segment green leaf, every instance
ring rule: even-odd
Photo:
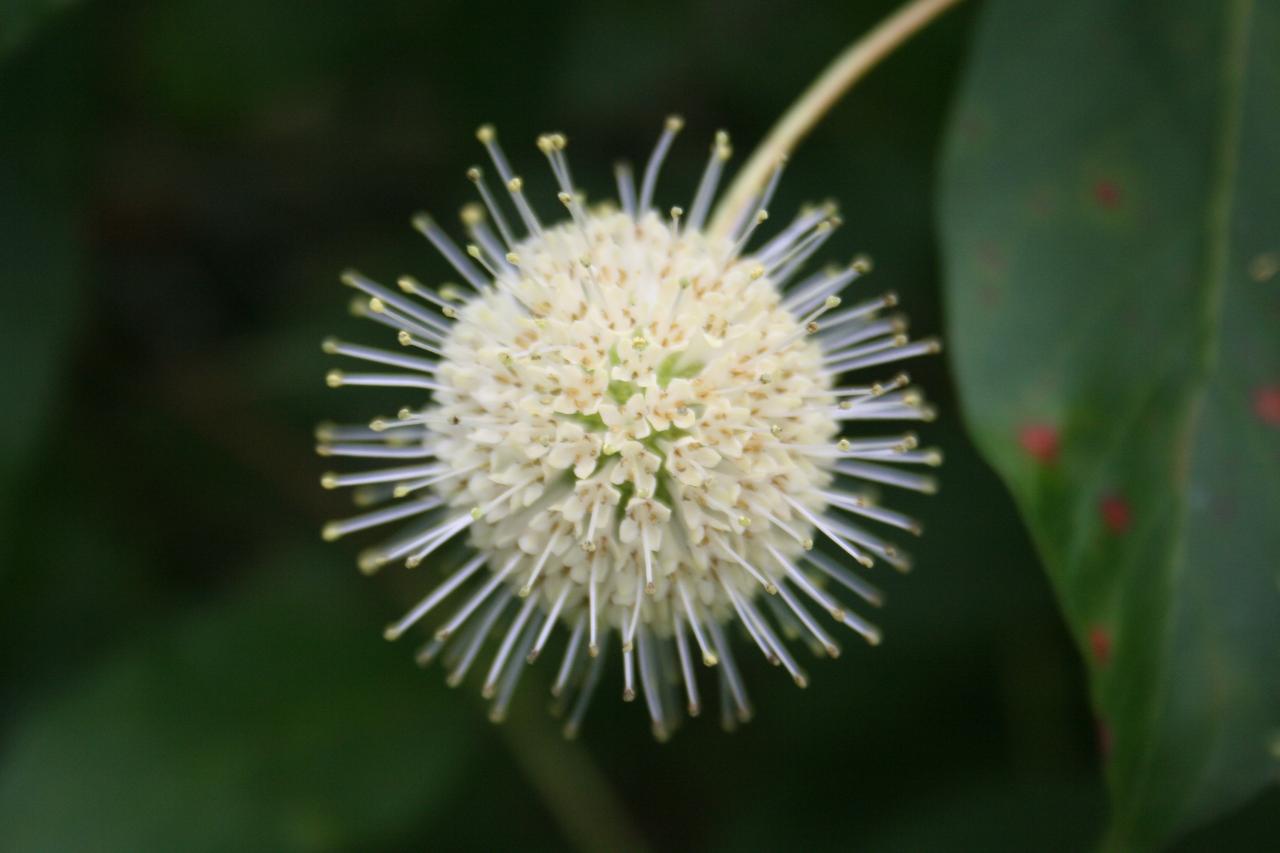
[[[4,56],[31,36],[46,20],[67,7],[76,4],[79,0],[0,0],[0,57]]]
[[[83,157],[82,132],[89,118],[83,90],[86,73],[74,64],[79,39],[50,44],[48,38],[5,64],[0,74],[0,115],[5,119],[0,138],[0,263],[5,281],[0,289],[0,387],[12,402],[0,418],[0,514],[9,495],[7,481],[28,470],[57,391],[75,320],[79,294],[81,243],[76,200]],[[14,10],[13,27],[28,19]]]
[[[268,577],[164,630],[146,634],[134,645],[108,657],[61,696],[30,708],[12,729],[0,769],[0,849],[13,851],[282,850],[358,849],[391,839],[430,816],[446,799],[465,750],[467,726],[458,716],[469,710],[406,660],[407,649],[388,647],[352,591],[309,552],[284,561],[293,571]]]
[[[1037,6],[1033,22],[1021,1],[991,0],[985,7],[943,160],[941,216],[954,361],[969,429],[1020,505],[1090,671],[1113,805],[1111,847],[1146,849],[1237,804],[1280,776],[1280,274],[1280,2],[1120,3],[1092,0]]]

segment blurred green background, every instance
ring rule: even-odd
[[[621,704],[619,668],[612,667],[579,741],[565,744],[547,710],[548,666],[527,673],[508,724],[489,724],[473,683],[451,692],[438,670],[418,671],[408,644],[385,644],[380,629],[423,591],[424,577],[390,570],[372,581],[356,574],[353,543],[322,547],[319,522],[350,512],[341,495],[321,491],[310,431],[317,420],[363,420],[401,405],[401,398],[325,389],[322,335],[368,336],[371,330],[348,316],[336,273],[352,264],[381,279],[405,273],[437,281],[447,270],[407,222],[422,207],[444,221],[472,197],[463,170],[481,159],[473,128],[493,120],[545,213],[556,205],[533,138],[548,129],[567,132],[575,174],[592,196],[610,195],[613,159],[645,157],[668,111],[688,119],[657,195],[662,204],[687,203],[714,130],[730,130],[741,159],[830,57],[894,6],[887,2],[715,0],[677,4],[173,0],[0,3],[0,618],[0,850],[678,849],[1077,850],[1094,846],[1107,818],[1100,755],[1080,663],[1010,498],[962,434],[945,358],[912,369],[945,414],[925,431],[948,454],[941,495],[903,503],[927,524],[911,576],[878,578],[888,590],[884,645],[812,665],[809,690],[743,654],[757,719],[727,736],[709,713],[660,746],[651,739],[641,703]],[[942,331],[933,203],[936,155],[976,10],[965,7],[933,27],[875,73],[827,118],[790,164],[776,208],[835,197],[847,223],[825,257],[875,256],[874,288],[898,290],[919,334]],[[1181,849],[1245,849],[1280,830],[1276,794],[1183,841]]]

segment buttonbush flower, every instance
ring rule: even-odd
[[[878,606],[881,595],[855,571],[880,562],[905,570],[909,559],[881,529],[920,533],[917,522],[878,502],[881,486],[931,493],[935,482],[917,467],[938,465],[939,453],[919,448],[914,433],[889,430],[880,422],[931,420],[932,412],[895,363],[939,350],[936,340],[910,341],[892,293],[846,303],[844,293],[871,270],[867,260],[805,272],[840,222],[831,204],[802,209],[785,227],[770,229],[769,207],[782,165],[723,233],[706,225],[731,144],[717,133],[705,170],[686,207],[656,208],[659,171],[683,123],[669,118],[637,184],[627,166],[617,168],[618,203],[589,204],[572,180],[563,134],[537,139],[559,187],[560,218],[540,218],[489,126],[479,129],[502,192],[476,167],[467,172],[481,200],[462,211],[468,241],[461,246],[425,213],[412,222],[457,272],[458,283],[432,288],[406,276],[391,288],[353,271],[341,279],[358,292],[353,310],[389,330],[398,350],[327,340],[325,351],[378,366],[375,372],[330,371],[328,385],[400,387],[417,397],[395,415],[360,425],[320,427],[318,451],[324,456],[368,459],[382,467],[323,475],[325,488],[356,487],[358,500],[373,509],[324,527],[326,539],[402,521],[405,527],[358,558],[366,573],[396,561],[428,572],[435,588],[384,633],[392,640],[433,619],[420,661],[442,660],[454,685],[477,668],[495,720],[504,717],[521,672],[564,634],[552,688],[575,734],[613,648],[620,648],[624,701],[642,696],[656,737],[666,738],[682,715],[700,713],[704,680],[717,681],[725,724],[750,718],[751,708],[734,654],[752,648],[804,687],[808,676],[790,647],[797,640],[822,656],[838,656],[837,626],[874,645],[881,634],[850,602]],[[455,539],[470,546],[456,564],[440,558]]]

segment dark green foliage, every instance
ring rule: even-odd
[[[556,645],[526,675],[506,725],[490,726],[473,682],[454,692],[413,664],[414,638],[387,645],[380,632],[459,559],[447,549],[413,572],[392,566],[372,580],[355,573],[356,542],[319,546],[320,522],[353,512],[342,496],[319,489],[311,425],[395,412],[402,396],[329,392],[319,342],[328,332],[386,345],[375,328],[346,316],[338,272],[354,264],[383,280],[407,272],[436,283],[450,274],[407,223],[425,205],[444,223],[472,194],[462,171],[480,158],[473,127],[494,120],[544,214],[561,211],[533,139],[552,128],[568,133],[574,173],[593,199],[612,195],[612,160],[646,156],[668,111],[687,116],[657,196],[661,204],[688,204],[715,129],[730,130],[741,159],[826,61],[895,5],[890,2],[620,4],[583,0],[546,4],[219,0],[0,1],[0,816],[0,850],[41,851],[524,849],[1082,850],[1096,843],[1107,825],[1101,761],[1075,636],[1094,667],[1085,613],[1106,615],[1113,672],[1168,657],[1126,614],[1140,554],[1125,551],[1149,528],[1154,549],[1168,526],[1185,534],[1186,570],[1175,578],[1161,559],[1140,568],[1163,582],[1139,620],[1211,638],[1197,643],[1172,635],[1187,673],[1214,671],[1227,710],[1259,707],[1240,688],[1274,689],[1276,672],[1253,669],[1277,645],[1238,646],[1274,613],[1275,587],[1250,594],[1235,585],[1266,547],[1263,482],[1203,537],[1191,536],[1186,513],[1222,511],[1164,483],[1171,433],[1198,395],[1191,482],[1254,484],[1264,464],[1232,422],[1232,395],[1261,383],[1276,287],[1233,278],[1277,232],[1274,172],[1238,169],[1232,205],[1250,204],[1255,218],[1233,217],[1217,321],[1192,330],[1174,308],[1202,301],[1213,165],[1193,153],[1218,134],[1224,18],[1198,26],[1152,25],[1157,4],[1119,4],[1101,46],[1151,31],[1160,66],[1106,94],[1140,100],[1173,88],[1136,140],[1131,109],[1097,115],[1092,141],[1049,199],[1070,242],[1028,262],[1011,244],[1040,221],[1032,214],[998,221],[1019,291],[1065,317],[1114,267],[1137,271],[1142,287],[1112,285],[1095,321],[1098,341],[1054,375],[1077,384],[1031,387],[1055,328],[1006,329],[997,315],[966,313],[975,279],[964,248],[1029,172],[1018,151],[1067,158],[1058,109],[1027,87],[1039,118],[984,144],[1009,146],[1005,167],[957,194],[961,159],[987,155],[956,140],[948,164],[947,237],[956,285],[951,345],[974,433],[1013,488],[1064,598],[1066,626],[1011,499],[962,432],[946,354],[911,369],[943,414],[919,433],[947,453],[940,495],[901,501],[926,527],[911,576],[872,574],[888,595],[880,649],[847,640],[839,661],[806,661],[812,685],[802,692],[781,672],[740,651],[757,717],[731,737],[718,731],[713,679],[703,679],[708,710],[660,747],[611,667],[579,742],[563,745],[546,705]],[[920,336],[943,329],[932,172],[977,10],[960,9],[889,60],[825,120],[789,164],[774,222],[803,202],[839,198],[845,223],[821,261],[872,253],[877,269],[850,299],[895,289]],[[1108,401],[1143,403],[1145,439],[1100,487],[1130,506],[1125,537],[1100,533],[1096,503],[1072,496],[1074,462],[1112,473],[1071,435],[1109,436]],[[1208,815],[1254,787],[1260,768],[1209,763],[1200,776],[1152,762],[1149,771]],[[1273,797],[1188,837],[1188,849],[1229,849],[1278,830]],[[1002,425],[1055,425],[1064,441],[1057,466],[1026,467]],[[993,5],[980,33],[956,134],[985,75],[1030,76],[995,63],[1001,8]],[[1073,46],[1047,29],[1079,18],[1040,13],[1006,61],[1051,62]],[[1120,831],[1144,840],[1171,828],[1168,799],[1124,804]],[[1087,535],[1079,564],[1133,581],[1077,584],[1050,543]],[[1065,104],[1085,99],[1095,45],[1076,36],[1081,78],[1062,83]],[[1254,729],[1239,720],[1193,746],[1208,760]],[[1278,147],[1244,123],[1240,161],[1260,164]],[[1157,731],[1128,761],[1153,761],[1173,728]],[[1102,674],[1093,695],[1106,715],[1119,695]],[[1017,374],[979,387],[988,356]],[[1184,683],[1134,695],[1188,700]],[[1043,499],[1074,507],[1056,522],[1036,508]],[[966,233],[951,224],[952,206],[971,206]],[[1194,621],[1230,612],[1230,631]],[[1075,262],[1070,291],[1055,290],[1062,269]],[[1193,55],[1207,57],[1201,78],[1185,74]],[[1205,366],[1199,393],[1182,368]],[[1136,324],[1117,341],[1115,316]],[[1126,359],[1165,371],[1120,370]]]

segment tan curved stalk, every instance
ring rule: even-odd
[[[903,43],[960,0],[913,0],[901,7],[872,30],[845,49],[811,85],[777,123],[738,174],[716,208],[709,229],[710,234],[722,236],[730,229],[740,213],[764,183],[779,161],[790,153],[798,143],[829,110],[860,78]]]

